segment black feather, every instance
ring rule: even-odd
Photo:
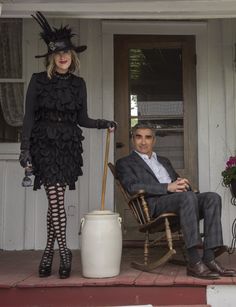
[[[49,42],[55,38],[55,33],[50,26],[48,22],[44,16],[41,12],[37,11],[36,14],[36,16],[32,15],[31,15],[37,22],[40,26],[42,28],[43,32],[40,33],[40,35],[44,41],[48,44]]]
[[[44,26],[45,30],[49,32],[52,32],[52,30],[49,24],[44,16],[41,12],[37,11],[36,14],[36,15],[40,21],[41,21]]]

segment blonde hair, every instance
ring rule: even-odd
[[[48,55],[45,60],[45,64],[48,78],[51,79],[56,70],[55,60],[54,59],[55,53],[51,53],[53,54]],[[74,50],[70,50],[71,54],[71,64],[69,68],[69,72],[72,73],[79,71],[80,67],[80,62],[76,52]]]

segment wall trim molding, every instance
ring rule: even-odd
[[[39,1],[32,3],[32,0],[23,0],[15,2],[4,0],[2,4],[2,12],[0,6],[0,14],[4,17],[30,17],[30,14],[38,10],[49,13],[47,16],[58,17],[93,19],[151,19],[174,20],[199,19],[232,18],[236,18],[236,3],[232,0],[188,0],[165,0],[153,1],[149,0],[145,1],[135,0],[110,0],[109,2],[105,0],[89,0],[85,2],[76,1],[71,0],[65,3],[63,0],[52,1]]]

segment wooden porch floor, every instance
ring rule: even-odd
[[[59,256],[57,250],[54,259],[52,276],[45,278],[39,278],[37,272],[38,267],[42,253],[42,251],[0,251],[0,288],[19,287],[36,287],[75,286],[79,287],[86,286],[106,286],[121,285],[125,286],[129,285],[140,286],[154,286],[189,285],[202,286],[211,284],[232,285],[236,284],[236,277],[223,277],[217,280],[206,280],[194,278],[187,276],[185,266],[168,263],[150,273],[139,271],[130,267],[130,263],[135,260],[142,259],[142,248],[124,248],[122,256],[121,270],[118,276],[110,278],[84,278],[82,275],[80,260],[80,253],[77,249],[73,251],[72,273],[70,278],[64,280],[58,279]],[[221,263],[227,267],[231,267],[236,269],[236,253],[230,255],[226,253],[217,258]]]
[[[118,276],[110,278],[95,279],[82,277],[80,261],[80,251],[73,251],[73,261],[71,277],[64,280],[58,278],[59,255],[56,250],[52,276],[45,278],[39,278],[37,271],[42,251],[0,251],[0,307],[16,306],[21,307],[38,306],[42,307],[61,306],[71,307],[98,306],[118,306],[148,304],[153,304],[153,306],[175,305],[182,306],[194,306],[206,304],[206,286],[215,284],[226,285],[236,285],[236,277],[222,278],[218,280],[204,280],[186,276],[186,267],[169,263],[164,265],[151,273],[141,272],[130,267],[131,261],[142,259],[142,248],[124,248],[122,258],[121,270]],[[229,255],[226,253],[218,257],[222,264],[236,269],[236,253]]]

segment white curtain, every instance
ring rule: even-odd
[[[0,78],[22,78],[22,19],[0,19],[0,42],[1,46],[0,51]],[[23,111],[23,83],[9,83],[0,83],[0,102],[4,118],[7,124],[11,126],[17,127],[22,125],[24,109]]]

